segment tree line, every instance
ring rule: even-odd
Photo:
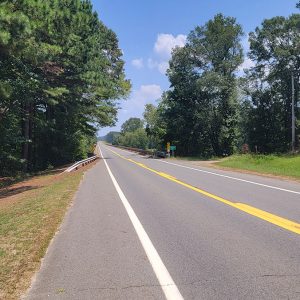
[[[263,153],[282,153],[290,151],[293,146],[299,149],[299,111],[298,107],[300,91],[300,14],[293,14],[288,17],[276,17],[264,20],[248,37],[250,48],[248,56],[253,65],[242,74],[241,67],[245,59],[242,44],[244,33],[242,28],[233,17],[227,17],[219,14],[202,26],[198,26],[190,32],[184,47],[174,49],[167,74],[171,86],[163,95],[157,107],[149,104],[145,107],[143,132],[134,130],[130,134],[122,128],[121,134],[114,137],[114,142],[133,147],[133,140],[138,140],[137,136],[147,136],[147,140],[139,145],[152,148],[164,148],[167,141],[177,146],[177,153],[181,155],[195,155],[205,157],[230,155],[242,150]],[[295,114],[295,145],[292,145],[292,112],[294,108]],[[300,1],[296,7],[300,8]]]
[[[10,0],[0,2],[0,175],[8,175],[24,172],[42,170],[50,166],[57,166],[84,158],[93,150],[93,145],[96,141],[96,133],[99,126],[112,126],[116,119],[117,109],[115,100],[127,96],[130,89],[130,82],[125,79],[121,49],[120,51],[116,34],[102,23],[94,11],[90,0],[56,0],[52,1],[36,0]]]

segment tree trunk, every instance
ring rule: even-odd
[[[23,113],[22,122],[22,135],[23,139],[22,150],[22,157],[25,161],[24,170],[26,172],[30,170],[31,163],[32,159],[32,144],[33,124],[32,114],[33,110],[33,104],[31,103],[24,103],[22,109],[22,115]]]
[[[33,103],[30,103],[29,106],[28,127],[29,127],[28,134],[29,141],[28,142],[28,170],[31,171],[32,171],[33,164],[32,166],[33,158]]]
[[[32,110],[31,126],[31,130],[32,148],[32,155],[31,153],[32,158],[31,159],[32,163],[32,167],[35,171],[36,169],[36,147],[37,149],[36,140],[36,122],[35,124],[36,116],[36,107],[34,103]]]

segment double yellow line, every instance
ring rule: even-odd
[[[237,203],[230,201],[218,196],[198,188],[193,186],[178,179],[168,174],[158,171],[147,166],[143,164],[127,158],[112,150],[108,149],[110,151],[121,158],[128,161],[162,177],[181,185],[192,190],[208,197],[240,210],[263,220],[278,226],[287,230],[295,233],[300,235],[300,224],[284,218],[278,216],[259,209],[243,203]]]

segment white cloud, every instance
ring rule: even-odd
[[[123,102],[122,109],[121,109],[119,114],[122,115],[124,114],[137,117],[141,117],[144,110],[144,108],[145,104],[150,103],[155,104],[157,100],[161,97],[162,93],[162,90],[160,86],[155,84],[150,84],[148,85],[141,85],[138,90],[133,90],[133,91],[129,99]]]
[[[118,114],[118,121],[115,127],[101,129],[99,135],[104,135],[110,131],[120,131],[121,126],[128,118],[133,117],[143,118],[143,115],[145,104],[149,103],[156,104],[158,99],[160,99],[163,91],[159,85],[155,84],[151,84],[147,85],[142,85],[137,89],[133,91],[129,99],[121,102],[121,108]]]
[[[149,69],[153,69],[158,70],[161,74],[165,75],[166,72],[169,66],[169,61],[171,57],[172,51],[175,47],[183,47],[186,42],[187,36],[182,34],[178,34],[177,37],[171,34],[161,33],[158,34],[153,48],[154,50],[154,57],[148,58],[146,65]],[[131,63],[135,68],[140,69],[144,68],[144,62],[143,58],[136,58],[131,61]]]
[[[160,73],[165,74],[166,74],[166,72],[169,67],[169,62],[165,61],[161,62],[158,64],[158,69]]]
[[[147,64],[149,69],[154,69],[158,67],[158,63],[151,58],[148,58]]]
[[[176,35],[178,36],[174,36],[171,34],[160,33],[162,34],[158,34],[157,39],[154,46],[154,51],[161,57],[166,58],[170,58],[171,56],[172,49],[176,47],[176,46],[181,47],[185,46],[187,36],[182,34]]]
[[[246,34],[246,36],[241,40],[241,44],[244,50],[244,51],[246,55],[249,50],[250,50],[249,35],[250,34]]]
[[[151,58],[149,58],[147,64],[148,68],[151,69],[158,69],[158,70],[161,74],[165,75],[167,70],[169,66],[169,65],[168,61],[158,61],[154,60]]]
[[[244,60],[243,64],[239,67],[239,71],[243,71],[244,69],[248,69],[255,66],[254,60],[253,62],[249,57],[248,59],[247,56]]]
[[[138,59],[133,59],[131,63],[132,63],[132,65],[138,69],[142,69],[144,67],[144,63],[142,58],[136,58]]]
[[[155,84],[150,84],[152,85],[141,85],[141,87],[137,90],[135,90],[133,91],[131,101],[135,103],[144,107],[145,104],[148,103],[153,103],[158,99],[161,97],[162,91],[160,86]]]
[[[165,74],[169,66],[169,61],[171,57],[172,51],[175,47],[182,47],[185,45],[187,36],[182,34],[178,34],[177,36],[172,36],[174,35],[170,34],[160,33],[162,34],[158,34],[157,39],[154,46],[154,51],[156,55],[156,58],[149,58],[147,62],[147,65],[149,69],[157,69],[161,74]]]
[[[245,34],[247,35],[241,40],[241,44],[243,48],[244,52],[244,62],[239,66],[238,71],[237,71],[240,76],[244,75],[244,69],[248,69],[255,66],[255,62],[253,61],[247,56],[250,49],[249,36],[249,34]]]

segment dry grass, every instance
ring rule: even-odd
[[[74,195],[79,185],[85,169],[83,169],[71,174],[55,175],[46,175],[32,178],[21,183],[16,184],[8,189],[0,191],[0,299],[18,299],[25,290],[29,287],[32,276],[39,266],[41,259],[44,255],[49,243],[57,230]]]

